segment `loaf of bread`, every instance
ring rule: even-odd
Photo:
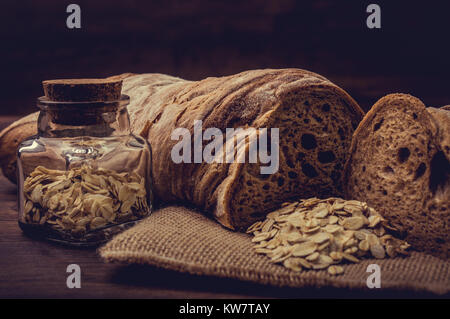
[[[123,75],[115,78],[123,79],[123,93],[130,96],[131,102],[128,107],[133,132],[146,138],[151,143],[153,156],[152,171],[156,198],[162,202],[176,202],[192,205],[203,211],[212,213],[222,225],[234,229],[245,228],[290,198],[318,196],[325,197],[343,194],[342,179],[343,166],[347,159],[352,135],[363,115],[359,106],[347,93],[321,76],[307,71],[297,69],[269,70],[249,71],[230,76],[207,79],[195,82],[160,74]],[[172,140],[172,132],[178,128],[186,128],[194,136],[194,120],[201,120],[203,133],[207,128],[218,128],[225,136],[226,128],[279,128],[279,167],[277,173],[263,175],[259,169],[267,164],[234,161],[230,163],[175,163],[171,158],[171,150],[180,140]],[[17,143],[27,135],[34,133],[34,114],[13,124],[0,134],[0,161],[6,177],[13,178],[14,164],[14,154]],[[254,134],[236,146],[235,153],[237,157],[246,155],[252,143],[256,143],[258,134]],[[203,140],[203,146],[210,142]]]
[[[406,94],[391,94],[379,100],[366,115],[355,132],[350,151],[350,156],[345,168],[344,181],[346,188],[346,197],[365,201],[385,216],[392,226],[400,231],[414,248],[448,259],[448,250],[450,242],[450,132],[450,111],[443,109],[428,108],[418,99]]]
[[[18,146],[25,138],[37,134],[37,125],[38,113],[33,113],[20,119],[7,127],[0,132],[0,164],[4,175],[11,181],[15,183],[17,178],[16,171],[16,163]]]

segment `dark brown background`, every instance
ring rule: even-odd
[[[308,69],[322,74],[347,90],[366,110],[380,97],[391,92],[404,92],[419,96],[428,106],[450,104],[449,86],[450,54],[448,42],[450,6],[443,1],[342,1],[317,0],[299,1],[290,0],[210,1],[191,0],[173,1],[61,1],[2,1],[0,29],[1,43],[0,59],[2,74],[0,81],[2,96],[0,114],[25,114],[35,109],[34,99],[42,94],[40,83],[43,79],[74,77],[100,77],[126,72],[160,72],[194,80],[210,76],[228,75],[249,69],[295,67]],[[382,9],[382,30],[371,30],[366,27],[366,6],[372,2],[380,4]],[[69,30],[66,26],[66,5],[75,2],[81,6],[82,29]]]

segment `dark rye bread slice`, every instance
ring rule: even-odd
[[[113,79],[123,79],[123,92],[132,98],[128,107],[133,133],[147,139],[152,147],[152,173],[156,198],[162,203],[176,202],[194,206],[212,215],[224,226],[241,230],[274,209],[288,199],[301,197],[342,195],[341,175],[347,158],[352,134],[364,114],[355,101],[344,91],[320,75],[299,69],[273,69],[248,71],[225,77],[212,77],[196,82],[160,74],[127,74]],[[280,164],[278,172],[272,175],[260,175],[260,164],[242,163],[174,163],[171,158],[172,147],[180,141],[171,139],[172,132],[178,128],[187,128],[192,138],[195,119],[203,121],[202,129],[217,128],[225,135],[227,128],[280,128]],[[21,136],[23,126],[15,124],[13,129],[5,131],[10,140]],[[238,154],[248,154],[249,143],[255,142],[251,139],[235,148]],[[15,151],[0,143],[0,149],[10,153]],[[202,141],[204,146],[211,141]]]
[[[73,102],[96,101],[116,101],[120,99],[122,86],[122,80],[114,78],[107,78],[103,79],[68,79],[46,80],[42,82],[45,95],[49,100],[61,102]]]
[[[386,217],[389,223],[400,231],[415,248],[447,259],[450,240],[449,224],[450,206],[449,161],[442,150],[440,133],[446,128],[440,128],[438,123],[419,99],[405,94],[391,94],[379,100],[366,115],[355,132],[350,151],[350,157],[345,167],[344,182],[346,186],[346,197],[366,202]]]

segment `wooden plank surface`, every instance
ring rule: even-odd
[[[352,290],[323,288],[317,289],[302,289],[278,288],[233,280],[189,275],[148,266],[106,264],[101,261],[95,249],[70,248],[30,238],[23,234],[17,223],[16,186],[0,174],[0,298],[118,298],[262,298],[332,297],[336,298],[349,297],[428,297],[433,295],[415,293],[406,291],[376,290]],[[81,268],[81,289],[69,289],[66,285],[66,269],[69,264],[78,264]],[[0,117],[0,129],[15,118]]]

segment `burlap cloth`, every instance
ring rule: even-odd
[[[325,270],[317,271],[304,271],[297,273],[287,269],[280,265],[270,263],[266,256],[256,254],[252,248],[251,236],[227,230],[214,221],[188,208],[173,206],[158,210],[137,225],[118,235],[99,250],[101,257],[108,262],[147,264],[193,274],[225,277],[277,286],[302,287],[336,287],[368,289],[366,283],[367,277],[371,274],[366,272],[367,265],[375,263],[381,267],[381,288],[434,292],[439,295],[449,293],[450,281],[450,262],[421,253],[413,252],[410,257],[379,260],[373,259],[362,260],[359,264],[344,264],[345,274],[336,277],[329,275]]]

